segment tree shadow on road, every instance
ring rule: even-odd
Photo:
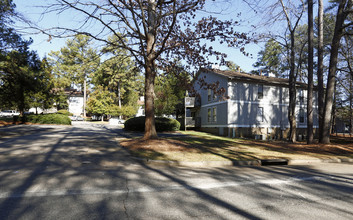
[[[343,207],[353,200],[353,176],[348,175],[328,174],[309,166],[237,167],[194,168],[154,166],[131,160],[125,150],[112,141],[114,130],[101,129],[93,130],[71,127],[54,134],[60,136],[56,139],[51,139],[51,134],[38,134],[37,138],[48,138],[47,150],[30,163],[30,159],[34,155],[29,153],[28,158],[24,157],[21,169],[21,158],[15,161],[14,169],[4,169],[0,174],[0,184],[13,184],[13,186],[0,187],[9,189],[7,195],[1,194],[0,205],[0,219],[46,219],[51,218],[66,219],[70,218],[101,219],[160,219],[173,218],[248,219],[262,219],[270,213],[279,218],[301,217],[310,216],[305,211],[305,207],[299,205],[295,213],[286,213],[281,205],[291,202],[312,206],[316,210],[323,210],[329,213],[335,213],[339,216],[352,216],[353,212]],[[334,199],[340,202],[337,206],[319,199],[325,194],[327,201]],[[25,170],[23,177],[16,179],[15,169],[20,171]],[[284,192],[283,184],[291,185]],[[35,187],[42,186],[44,191]]]

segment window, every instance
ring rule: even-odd
[[[213,107],[212,112],[212,120],[213,118],[212,122],[216,122],[217,120],[217,108],[215,107]]]
[[[262,122],[263,122],[263,115],[264,111],[263,113],[263,107],[258,107],[257,112],[257,121]]]
[[[208,100],[210,103],[211,99],[211,89],[206,90],[208,91]]]
[[[263,85],[258,85],[258,99],[262,99],[263,97]]]
[[[209,123],[214,122],[218,121],[217,120],[217,108],[215,107],[211,108],[208,108],[207,117],[208,117],[208,121]]]
[[[208,122],[211,122],[211,109],[209,107],[208,112]]]
[[[301,108],[299,111],[299,123],[305,123],[305,114],[304,109]]]
[[[302,89],[300,89],[299,92],[299,100],[300,104],[303,104],[304,102],[304,93]]]

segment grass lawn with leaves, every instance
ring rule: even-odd
[[[131,152],[132,155],[143,158],[154,160],[189,161],[241,161],[267,159],[310,159],[349,158],[353,158],[353,137],[331,136],[332,143],[327,145],[318,144],[318,143],[308,145],[304,142],[290,143],[283,141],[262,141],[247,139],[236,139],[212,135],[207,133],[192,131],[181,131],[187,136],[176,136],[145,141],[139,138],[119,138],[120,144]]]

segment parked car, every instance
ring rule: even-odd
[[[84,121],[84,118],[82,116],[76,115],[72,115],[74,116],[70,116],[70,119],[73,121]]]
[[[0,113],[0,117],[9,117],[18,116],[21,114],[19,113],[14,110],[5,110],[1,112]]]
[[[69,117],[72,121],[76,121],[77,116],[73,115],[74,116],[69,116]]]
[[[84,121],[84,118],[80,116],[77,116],[76,119],[76,121]]]
[[[110,126],[111,125],[124,124],[125,122],[125,120],[117,118],[110,118],[109,121]]]

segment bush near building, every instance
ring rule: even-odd
[[[69,116],[72,116],[73,114],[72,112],[71,114],[68,110],[64,109],[60,109],[62,110],[58,110],[57,113],[58,114]]]
[[[71,125],[71,120],[67,115],[61,114],[45,114],[41,115],[26,115],[21,118],[15,119],[14,117],[14,121],[18,120],[19,121],[32,123],[37,124],[56,124],[67,125]]]
[[[176,120],[163,117],[159,117],[155,119],[155,123],[156,129],[158,132],[169,131],[176,131],[180,129],[180,123]],[[140,116],[142,117],[136,117],[128,119],[124,124],[124,128],[127,130],[134,131],[144,131],[145,127],[145,116]]]

